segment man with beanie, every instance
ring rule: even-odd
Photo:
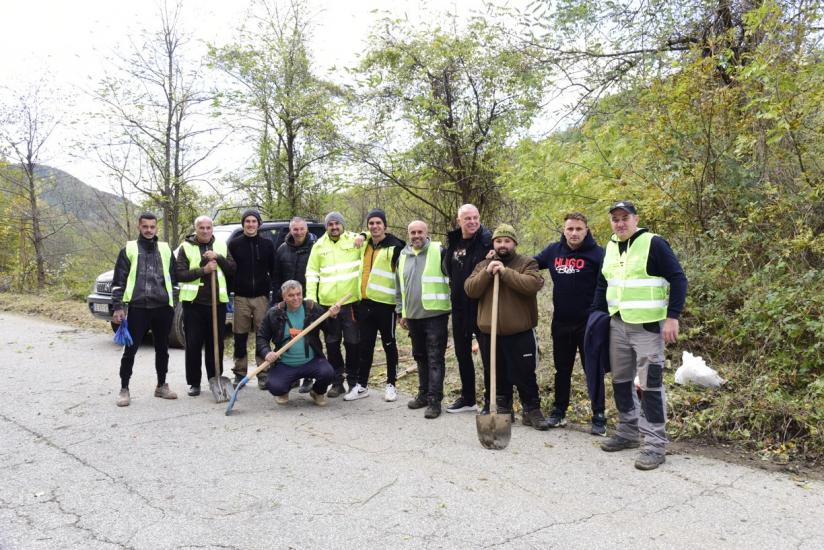
[[[576,354],[580,355],[582,368],[584,364],[584,339],[588,317],[605,251],[594,240],[589,230],[586,217],[578,212],[567,214],[564,219],[563,231],[559,241],[551,244],[535,257],[540,269],[548,269],[553,282],[553,315],[551,327],[555,372],[554,387],[554,403],[548,419],[549,427],[562,427],[566,422],[565,417],[570,401],[571,377]],[[594,375],[593,387],[597,390],[590,396],[592,410],[591,433],[595,435],[606,435],[606,429],[604,383],[603,376]]]
[[[157,377],[157,384],[154,394],[156,398],[177,399],[176,393],[170,390],[166,380],[168,369],[168,339],[173,317],[173,287],[175,280],[173,257],[168,243],[159,241],[157,237],[157,217],[149,211],[139,215],[138,223],[140,234],[137,240],[129,241],[119,254],[116,262],[112,284],[113,322],[120,325],[127,316],[124,308],[128,307],[128,327],[133,340],[132,345],[125,346],[120,365],[121,390],[116,401],[117,406],[124,407],[130,404],[129,382],[132,375],[135,355],[148,330],[152,330],[155,353],[155,366]]]
[[[291,219],[289,225],[289,232],[285,240],[276,250],[275,271],[273,278],[273,289],[272,306],[282,301],[281,285],[287,281],[294,280],[301,284],[302,288],[306,288],[306,269],[310,252],[317,238],[313,233],[309,232],[308,225],[304,218],[297,216]],[[309,393],[313,385],[313,380],[305,377],[299,389],[299,393]]]
[[[665,360],[665,345],[675,343],[679,333],[679,317],[686,301],[687,279],[679,262],[667,241],[639,226],[639,219],[635,205],[629,201],[620,201],[610,206],[609,213],[613,234],[607,245],[603,265],[596,288],[592,309],[610,314],[610,364],[615,402],[618,410],[618,424],[615,435],[600,444],[603,451],[612,452],[641,447],[639,436],[643,436],[643,448],[635,463],[637,470],[653,470],[665,462],[666,446],[666,395],[663,383],[663,371]],[[637,374],[642,395],[640,399],[633,384]]]
[[[233,276],[236,266],[225,242],[214,239],[212,219],[204,215],[194,219],[195,233],[187,236],[179,248],[175,268],[180,290],[179,298],[182,303],[184,316],[186,380],[189,385],[188,396],[195,397],[200,395],[202,374],[201,366],[204,348],[207,380],[222,372],[226,310],[229,297],[227,279]],[[217,290],[218,357],[215,357],[212,324],[211,275],[216,272]]]
[[[458,228],[448,233],[447,238],[448,245],[444,257],[444,271],[448,275],[451,289],[452,323],[454,349],[458,365],[461,383],[461,395],[446,410],[451,413],[477,411],[475,380],[475,368],[472,356],[472,343],[473,335],[478,337],[480,332],[476,323],[477,315],[477,301],[467,296],[464,287],[465,280],[473,271],[478,262],[484,259],[492,247],[491,232],[480,223],[479,210],[473,204],[465,204],[458,209],[457,216]],[[488,369],[488,365],[484,364],[484,369]]]
[[[270,238],[261,237],[258,232],[262,222],[260,215],[256,210],[249,209],[242,214],[241,221],[243,232],[228,243],[228,251],[237,264],[234,282],[233,320],[232,327],[234,335],[234,364],[233,369],[236,385],[246,375],[248,366],[247,347],[249,333],[255,335],[259,329],[268,309],[273,276],[275,269],[275,252],[273,243]],[[266,383],[266,369],[257,375],[259,389],[264,390]],[[256,366],[265,361],[262,356],[255,356]]]
[[[327,394],[328,397],[337,397],[346,393],[343,383],[345,373],[350,389],[356,385],[355,375],[357,368],[359,333],[356,315],[356,306],[360,298],[360,290],[361,246],[363,237],[344,229],[344,220],[342,214],[332,211],[325,218],[326,233],[313,245],[308,261],[306,272],[306,298],[328,308],[333,305],[348,293],[350,297],[342,305],[340,314],[328,322],[324,335],[328,359],[335,369],[335,379]],[[341,350],[342,339],[346,353],[345,363]]]
[[[396,272],[396,312],[401,315],[400,323],[403,328],[408,330],[412,346],[412,353],[418,367],[419,387],[416,397],[407,403],[408,409],[426,408],[424,415],[428,420],[440,417],[445,369],[445,353],[448,336],[448,322],[450,310],[449,288],[442,264],[443,251],[440,243],[430,241],[427,226],[424,222],[417,220],[410,223],[408,227],[409,244],[401,251]]]
[[[480,330],[479,341],[481,353],[486,359],[483,364],[488,366],[491,347],[491,323],[493,304],[493,280],[496,273],[499,277],[499,291],[497,337],[497,388],[489,388],[489,368],[484,368],[485,402],[484,412],[487,413],[491,390],[495,392],[498,414],[512,414],[513,384],[517,387],[523,408],[522,423],[538,430],[545,430],[549,428],[540,408],[540,397],[536,378],[537,358],[537,345],[535,330],[538,320],[537,295],[544,283],[534,259],[516,253],[517,236],[513,227],[507,224],[500,224],[493,234],[494,257],[480,261],[465,283],[466,295],[479,300],[477,324]]]
[[[356,383],[344,397],[346,402],[368,396],[368,381],[374,355],[374,349],[378,333],[380,331],[382,346],[386,356],[387,372],[387,379],[384,397],[385,401],[392,402],[397,399],[395,384],[397,375],[398,351],[395,339],[396,316],[395,311],[395,273],[399,255],[406,243],[386,231],[386,215],[382,209],[373,209],[367,214],[366,222],[370,234],[365,243],[361,265],[360,290],[362,299],[359,304],[357,317],[360,334],[360,354],[356,376]]]

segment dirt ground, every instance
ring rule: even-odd
[[[708,442],[692,439],[681,439],[671,443],[668,449],[670,453],[682,455],[694,454],[765,470],[788,473],[800,482],[806,479],[824,480],[824,465],[793,461],[786,463],[778,463],[765,458],[743,445],[735,443]],[[96,319],[91,315],[85,302],[62,299],[53,299],[43,295],[0,292],[0,311],[10,312],[43,318],[110,335],[112,331],[109,323]],[[589,431],[589,403],[585,393],[585,383],[581,368],[576,368],[573,375],[573,391],[566,429]],[[397,336],[400,355],[400,364],[398,368],[398,389],[407,394],[416,394],[418,381],[411,356],[411,346],[405,332],[399,329]],[[547,358],[551,350],[543,348],[538,380],[546,410],[551,404],[552,371]],[[446,403],[459,396],[460,383],[454,355],[450,353],[451,341],[447,353],[447,371],[444,390]],[[369,385],[380,392],[385,382],[385,362],[382,350],[378,342]],[[483,380],[480,365],[480,357],[476,355],[476,377],[477,395],[481,397],[483,390]],[[232,339],[227,337],[225,354],[228,358],[232,353]],[[543,335],[539,327],[539,341],[547,345],[550,341],[549,334]],[[544,328],[550,325],[543,312],[541,324]]]

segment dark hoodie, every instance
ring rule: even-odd
[[[236,295],[247,298],[252,298],[263,296],[269,297],[269,293],[272,288],[272,282],[275,269],[275,250],[271,239],[263,237],[259,234],[250,237],[241,232],[238,236],[232,239],[228,244],[228,251],[237,264],[237,268],[233,283],[233,289]]]
[[[272,286],[273,296],[272,300],[273,304],[282,301],[281,286],[286,280],[295,280],[301,283],[305,291],[305,274],[310,252],[318,237],[309,232],[301,245],[296,245],[292,235],[288,234],[285,240],[278,248],[276,252],[275,270],[273,275]]]
[[[187,282],[201,279],[204,284],[199,287],[198,293],[193,302],[202,305],[211,305],[211,276],[206,274],[203,269],[207,262],[202,257],[199,265],[200,267],[193,269],[189,269],[189,259],[186,254],[185,248],[180,246],[175,264],[175,273],[179,282]],[[236,264],[232,258],[231,253],[227,251],[227,258],[218,255],[217,262],[228,281],[233,276],[236,268]],[[213,249],[214,235],[207,244],[199,243],[195,234],[189,234],[184,240],[199,247],[201,255],[207,251]]]
[[[468,297],[464,288],[465,281],[472,273],[476,265],[485,258],[487,253],[492,249],[492,232],[482,225],[470,239],[463,239],[460,227],[447,234],[447,247],[443,255],[443,272],[447,274],[450,280],[452,310],[453,316],[458,316],[471,322],[465,324],[468,328],[475,324],[477,316],[477,301]]]
[[[553,282],[553,303],[554,309],[553,322],[568,323],[585,323],[592,303],[598,278],[606,251],[597,244],[589,231],[586,236],[580,247],[574,251],[570,248],[564,235],[556,242],[549,245],[540,253],[534,257],[540,269],[548,269]]]

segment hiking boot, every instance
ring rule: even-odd
[[[639,448],[640,444],[639,440],[632,440],[626,439],[617,435],[615,435],[603,441],[600,445],[602,450],[606,452],[614,452],[629,449]]]
[[[289,400],[289,396],[287,392],[286,394],[278,395],[275,396],[275,400],[278,405],[284,405],[288,404]]]
[[[264,375],[258,374],[257,377],[258,384],[258,388],[261,390],[266,390],[267,377]]]
[[[119,407],[124,407],[130,405],[130,394],[128,388],[122,388],[119,393],[115,404]]]
[[[637,469],[646,471],[656,469],[657,467],[665,462],[665,455],[644,449],[635,461],[635,468]]]
[[[424,417],[427,419],[433,419],[439,417],[441,414],[441,403],[430,403],[427,407],[425,411]]]
[[[547,431],[550,427],[548,420],[543,415],[539,407],[528,411],[524,411],[522,418],[523,425],[530,426],[539,431]]]
[[[177,394],[170,389],[168,383],[157,386],[154,393],[155,397],[166,399],[176,399],[178,398]]]
[[[350,390],[343,398],[344,401],[351,401],[363,398],[368,396],[369,392],[368,388],[364,387],[359,384],[355,384]]]
[[[565,415],[559,411],[555,409],[553,409],[548,419],[546,420],[548,427],[553,428],[558,428],[562,427],[566,425]]]
[[[310,389],[309,394],[312,399],[317,406],[327,406],[327,400],[325,395],[316,393]]]
[[[464,399],[463,396],[459,396],[453,403],[446,408],[447,412],[451,413],[468,412],[477,412],[477,405],[473,402]]]
[[[309,378],[304,378],[298,390],[299,393],[303,394],[311,392],[314,383],[313,379]]]
[[[427,406],[428,402],[425,396],[419,393],[416,397],[408,402],[407,405],[409,409],[419,409]]]
[[[342,383],[337,383],[332,385],[332,386],[328,391],[326,395],[330,398],[335,398],[346,394],[346,391]]]
[[[593,435],[606,436],[606,416],[602,413],[598,413],[593,416],[591,422],[591,428],[590,433]]]
[[[397,390],[393,384],[387,384],[385,391],[384,400],[387,402],[392,402],[396,401],[397,397]]]

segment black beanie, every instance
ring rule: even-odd
[[[258,222],[259,226],[263,223],[260,215],[258,211],[253,209],[250,209],[243,212],[241,219],[241,225],[247,217],[252,216],[256,218]]]
[[[381,219],[385,227],[387,226],[387,222],[385,212],[379,208],[375,208],[367,214],[366,219],[367,224],[371,218],[377,217]]]

